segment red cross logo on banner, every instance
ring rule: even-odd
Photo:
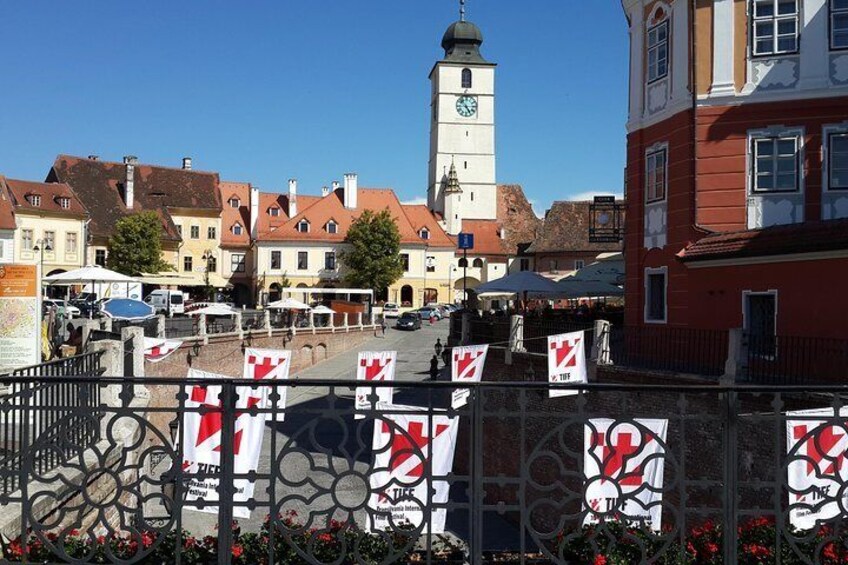
[[[363,359],[359,362],[361,367],[365,368],[365,377],[367,381],[372,381],[376,380],[380,381],[385,380],[385,370],[390,364],[392,359],[386,359],[383,363],[378,359],[374,359],[370,361]]]
[[[253,369],[253,380],[260,380],[264,379],[274,371],[284,365],[285,359],[274,360],[270,358],[260,358],[253,355],[248,357],[248,363]],[[251,395],[248,399],[248,407],[252,407],[259,403],[262,399]],[[258,391],[252,389],[251,393],[257,393]]]
[[[220,400],[213,404],[211,401],[207,401],[208,393],[207,388],[200,386],[192,387],[191,400],[200,404],[201,407],[215,409],[207,412],[202,415],[195,444],[197,447],[209,439],[221,433],[223,424],[221,408],[222,404]],[[239,455],[243,433],[243,430],[237,430],[234,435],[234,442],[233,449],[234,455]],[[248,408],[254,408],[261,400],[260,398],[250,397],[248,400]],[[219,441],[217,446],[212,451],[221,453],[221,445]],[[236,420],[244,413],[243,412],[236,412]]]
[[[562,368],[571,368],[576,367],[576,349],[579,342],[579,339],[573,341],[568,339],[564,339],[558,343],[553,341],[550,345],[551,351],[554,353],[557,367]]]
[[[457,363],[457,379],[469,379],[475,376],[475,370],[469,370],[469,367],[472,367],[477,359],[478,359],[484,354],[478,351],[479,352],[470,352],[454,353],[454,359]]]
[[[430,456],[430,450],[424,448],[432,441],[448,429],[449,425],[439,424],[434,426],[435,435],[431,438],[424,435],[424,422],[411,422],[406,434],[397,429],[393,435],[392,439],[390,463],[390,470],[395,471],[419,452],[423,454],[423,458],[413,467],[402,474],[407,477],[418,478],[422,477],[424,463]],[[391,429],[387,423],[383,422],[383,434],[393,433]]]
[[[644,471],[641,466],[628,473],[625,468],[627,462],[634,455],[638,453],[643,446],[641,443],[633,444],[633,434],[628,432],[620,432],[614,444],[607,445],[607,433],[594,433],[594,444],[602,449],[603,476],[615,478],[618,473],[623,472],[616,482],[621,486],[631,486],[638,487],[642,485],[644,481],[643,475]],[[649,435],[643,434],[644,446],[654,440]]]
[[[840,429],[831,425],[813,433],[806,441],[807,475],[813,475],[822,461],[826,457],[835,458],[836,462],[832,462],[821,472],[825,475],[836,475],[842,468],[846,460],[846,454],[844,449],[833,454],[831,452],[846,436],[842,433],[836,433]],[[803,425],[794,427],[794,436],[796,440],[803,439],[809,433],[808,426]]]

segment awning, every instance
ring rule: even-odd
[[[141,273],[137,280],[144,284],[165,286],[201,287],[206,286],[202,277],[198,276],[164,272],[155,274],[145,273]]]

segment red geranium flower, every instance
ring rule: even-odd
[[[607,565],[608,563],[606,556],[602,555],[597,555],[594,560],[593,565]]]

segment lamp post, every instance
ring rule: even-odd
[[[53,250],[52,246],[47,242],[41,239],[38,239],[35,246],[33,247],[33,251],[40,253],[40,266],[42,274],[41,273],[42,278],[44,275],[43,271],[44,259],[44,251],[52,252]]]
[[[212,301],[212,293],[210,285],[210,263],[214,258],[212,250],[206,249],[201,259],[205,262],[205,288],[206,296],[207,300]]]

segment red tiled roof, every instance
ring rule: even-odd
[[[430,211],[426,205],[402,205],[404,211],[411,226],[420,239],[420,235],[422,228],[426,228],[430,232],[429,240],[424,241],[432,248],[444,248],[455,249],[457,243],[441,228],[435,215]]]
[[[155,210],[163,219],[166,239],[180,241],[180,237],[167,208],[183,208],[221,212],[222,206],[218,174],[214,173],[142,164],[136,164],[134,182],[134,205],[131,211],[127,209],[122,195],[126,176],[126,165],[122,163],[96,160],[65,155],[59,155],[48,176],[48,181],[65,182],[71,186],[91,215],[90,229],[93,236],[108,237],[115,223],[124,216],[144,210]]]
[[[537,217],[521,186],[522,185],[498,185],[497,190],[498,205],[497,218],[500,225],[506,232],[503,245],[509,255],[515,255],[535,240],[542,226],[542,220]]]
[[[79,216],[85,216],[87,211],[77,196],[68,184],[60,183],[46,183],[18,180],[6,178],[5,184],[11,197],[11,202],[16,210],[37,213],[42,213],[46,212]],[[30,196],[40,196],[40,206],[35,206],[30,203]],[[60,203],[61,198],[69,199],[69,208],[63,208]]]
[[[500,232],[501,226],[497,220],[473,220],[467,219],[462,221],[462,231],[465,233],[470,233],[474,235],[474,250],[469,250],[469,254],[485,256],[504,256],[509,255],[508,244],[505,240],[501,238]]]
[[[353,210],[345,209],[343,202],[343,190],[341,188],[311,203],[315,197],[298,196],[298,214],[292,218],[284,218],[287,207],[287,195],[274,195],[278,198],[269,202],[278,202],[282,209],[280,225],[274,225],[277,218],[266,218],[260,224],[260,239],[272,241],[313,241],[342,243],[352,222],[365,210],[371,210],[377,212],[387,209],[395,220],[398,227],[403,244],[425,244],[409,219],[406,208],[401,204],[393,190],[361,188],[358,191],[358,207]],[[307,234],[297,231],[297,226],[304,218],[310,223],[310,230]],[[337,224],[336,234],[327,233],[326,226],[331,219]],[[442,241],[443,229],[431,229],[431,238],[435,237]],[[269,201],[260,204],[261,211],[260,218],[267,217],[266,209]],[[412,214],[419,220],[419,212],[413,210]]]
[[[735,232],[719,233],[709,235],[690,245],[678,253],[678,257],[685,262],[721,259],[742,258],[840,250],[848,249],[848,220],[836,220],[811,222]]]
[[[0,175],[0,229],[5,230],[12,230],[16,229],[16,221],[14,215],[13,205],[11,201],[11,197],[8,194],[8,189],[5,188],[5,178]]]
[[[528,251],[534,253],[581,252],[585,251],[598,253],[620,251],[624,246],[620,243],[594,243],[589,241],[590,219],[590,207],[593,202],[585,201],[555,201],[547,213],[539,237],[533,242]]]
[[[250,183],[229,182],[223,181],[220,184],[220,190],[224,199],[222,217],[222,227],[221,240],[223,246],[250,246],[250,195],[251,187]],[[237,222],[243,227],[241,235],[233,234],[232,226]],[[229,203],[232,197],[236,197],[239,201],[239,208],[233,208]]]

